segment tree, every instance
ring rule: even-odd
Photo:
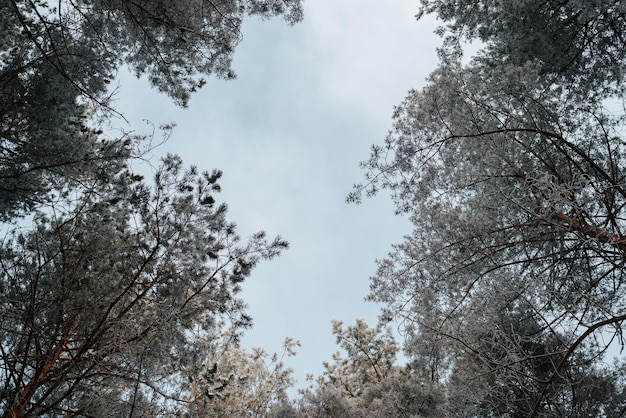
[[[371,158],[364,163],[368,183],[357,186],[351,198],[358,201],[361,195],[390,189],[399,213],[409,213],[415,230],[380,263],[371,283],[370,300],[384,303],[383,317],[405,320],[409,341],[408,349],[432,355],[433,375],[446,385],[450,375],[463,380],[454,387],[468,387],[467,400],[480,393],[480,385],[472,386],[485,368],[471,368],[459,358],[475,357],[487,369],[495,352],[503,351],[497,363],[497,376],[524,374],[524,400],[532,399],[523,413],[506,411],[509,416],[562,416],[562,411],[578,411],[580,398],[573,397],[591,383],[582,379],[561,380],[574,366],[601,377],[593,384],[623,385],[614,372],[602,373],[601,359],[612,343],[620,343],[625,304],[623,260],[626,248],[624,207],[626,203],[623,116],[602,105],[609,99],[619,99],[621,81],[601,71],[588,78],[596,63],[609,58],[616,65],[607,71],[623,71],[623,65],[612,54],[622,49],[618,36],[607,38],[589,68],[573,63],[566,68],[548,57],[519,53],[523,31],[544,30],[538,34],[556,51],[564,48],[560,38],[552,40],[545,34],[555,30],[543,24],[544,7],[531,14],[533,1],[518,3],[535,20],[526,27],[519,23],[503,34],[500,25],[513,20],[513,12],[505,10],[509,2],[435,2],[423,2],[425,11],[440,11],[444,20],[453,20],[450,30],[453,35],[481,36],[487,46],[467,65],[461,64],[460,51],[450,47],[441,51],[441,63],[422,91],[412,91],[394,113],[394,125],[383,146],[373,146]],[[496,392],[503,405],[520,381],[506,378],[484,386]],[[531,364],[535,355],[520,343],[527,340],[544,347],[550,360],[542,365],[542,372]],[[523,308],[525,312],[511,329],[501,329],[502,314]],[[496,416],[495,402],[479,405],[475,415]],[[594,392],[598,406],[612,404],[598,392]],[[551,24],[565,24],[560,13],[556,13]],[[581,31],[580,48],[597,48],[586,42]],[[559,2],[565,7],[583,6],[583,2]],[[490,344],[481,343],[480,335],[489,335]],[[558,2],[540,2],[547,8]],[[524,333],[536,328],[532,337]],[[552,408],[560,395],[559,407]],[[621,23],[621,13],[613,17]],[[426,343],[428,350],[416,348]]]
[[[390,329],[383,330],[380,325],[372,329],[362,318],[358,318],[355,324],[344,329],[341,321],[332,321],[332,332],[336,336],[337,344],[346,352],[347,358],[342,358],[341,353],[337,351],[333,356],[334,363],[324,362],[325,371],[318,379],[319,386],[328,386],[336,388],[349,397],[356,398],[360,397],[365,389],[370,385],[380,382],[393,371],[398,349]]]
[[[199,361],[191,365],[191,369],[185,371],[191,381],[190,392],[192,403],[189,408],[192,416],[203,417],[247,416],[258,417],[273,416],[273,411],[281,405],[288,403],[287,389],[293,386],[292,369],[284,367],[284,358],[295,355],[295,348],[301,344],[289,338],[285,339],[281,356],[276,353],[272,355],[257,347],[249,351],[243,348],[234,337],[229,329],[216,338],[212,335],[209,341],[213,347],[207,351],[208,355],[203,361]]]
[[[210,354],[211,338],[226,321],[238,332],[252,323],[237,295],[241,283],[259,261],[276,256],[287,245],[280,238],[267,242],[263,233],[256,234],[246,243],[240,244],[233,224],[226,221],[226,206],[216,204],[213,196],[219,189],[220,171],[199,173],[194,167],[184,171],[179,157],[167,156],[156,173],[152,189],[123,166],[103,177],[94,177],[87,188],[61,199],[35,216],[33,230],[11,232],[0,248],[0,297],[3,315],[0,320],[0,406],[3,417],[72,415],[81,416],[163,416],[191,402],[190,386],[183,373],[195,366],[195,361]]]
[[[434,12],[441,20],[449,24],[439,32],[447,35],[448,44],[454,45],[463,40],[478,40],[485,44],[485,53],[481,58],[486,64],[496,68],[503,62],[514,65],[522,65],[528,61],[535,61],[539,63],[540,74],[550,80],[563,85],[579,100],[603,99],[609,93],[622,91],[626,40],[623,35],[626,30],[626,6],[622,2],[611,0],[588,1],[584,0],[527,0],[523,1],[509,0],[502,1],[484,0],[421,0],[420,16]]]
[[[339,351],[333,355],[334,363],[324,362],[325,371],[317,379],[309,378],[314,384],[303,392],[296,413],[292,411],[292,416],[321,417],[332,417],[336,416],[349,417],[396,417],[441,416],[439,408],[440,394],[437,388],[432,386],[417,369],[395,365],[399,347],[394,339],[390,328],[384,329],[380,324],[373,328],[359,317],[354,325],[343,328],[341,321],[333,321],[333,332],[339,346],[345,353],[345,359]]]
[[[102,136],[102,131],[90,127],[90,113],[85,105],[77,103],[77,92],[68,80],[51,65],[43,62],[26,66],[19,54],[26,53],[17,43],[11,53],[13,60],[3,60],[0,69],[0,221],[8,221],[22,214],[31,212],[40,204],[46,201],[52,192],[78,186],[83,179],[107,170],[109,165],[123,164],[132,155],[138,156],[138,139],[127,134],[117,139],[108,139]],[[7,17],[2,9],[8,5],[4,1],[0,7],[0,21]]]
[[[152,189],[129,169],[130,159],[144,156],[146,138],[124,133],[119,138],[109,139],[101,129],[114,114],[109,83],[125,65],[182,106],[209,75],[232,79],[231,56],[241,37],[240,28],[244,18],[283,16],[290,24],[301,20],[301,0],[190,1],[98,0],[8,0],[0,3],[0,220],[10,231],[0,245],[0,293],[3,313],[0,319],[0,409],[1,416],[164,416],[175,413],[193,414],[201,403],[189,382],[200,361],[214,355],[222,328],[228,325],[234,339],[252,323],[238,295],[240,284],[259,261],[276,256],[287,245],[281,238],[269,242],[261,232],[242,245],[232,224],[225,220],[226,206],[214,203],[221,172],[201,173],[195,168],[184,171],[179,157],[167,156],[157,171]],[[276,363],[274,396],[282,396],[289,374]],[[19,229],[14,222],[21,215],[32,215],[33,229]],[[163,126],[164,135],[168,136],[172,126]],[[266,357],[257,352],[257,361]]]
[[[95,100],[101,100],[107,83],[122,64],[128,64],[138,75],[147,74],[152,84],[181,103],[186,104],[190,93],[203,84],[202,76],[214,74],[220,77],[231,78],[235,75],[230,67],[232,54],[241,37],[240,27],[244,18],[250,16],[265,18],[282,15],[290,23],[295,23],[302,18],[301,0],[251,0],[239,1],[229,0],[217,1],[195,0],[182,3],[169,0],[148,1],[144,0],[122,1],[83,0],[76,2],[64,0],[51,5],[43,1],[11,0],[2,6],[7,33],[11,35],[4,41],[5,52],[14,68],[7,76],[14,77],[31,73],[42,63],[51,66],[73,85],[79,94]]]
[[[447,386],[450,395],[446,407],[448,414],[461,417],[492,416],[525,417],[530,415],[540,397],[544,397],[541,410],[536,413],[540,416],[559,416],[578,417],[601,416],[613,417],[622,416],[626,401],[623,390],[623,364],[608,365],[595,362],[582,350],[565,358],[568,336],[555,334],[542,328],[533,309],[528,306],[517,306],[503,312],[496,318],[485,318],[465,340],[454,349],[458,356]],[[552,378],[551,374],[557,364],[561,366],[558,376]]]
[[[94,129],[115,112],[110,100],[112,93],[109,84],[123,66],[128,66],[139,76],[145,74],[153,85],[183,106],[188,102],[191,93],[204,84],[203,76],[214,75],[224,78],[234,78],[230,59],[241,38],[240,30],[243,19],[249,16],[271,17],[281,15],[291,24],[302,18],[301,0],[233,0],[205,1],[89,0],[48,2],[41,0],[7,0],[0,4],[0,198],[0,220],[6,220],[31,210],[47,198],[53,189],[80,182],[80,176],[103,170],[110,159],[124,160],[130,153],[126,146],[127,134],[117,140],[105,140],[100,129]]]

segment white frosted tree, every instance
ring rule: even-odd
[[[341,321],[332,321],[333,333],[341,350],[333,354],[333,362],[324,362],[324,372],[315,378],[310,376],[311,386],[301,393],[302,397],[288,416],[319,417],[405,417],[441,417],[440,403],[442,398],[439,390],[421,371],[410,366],[402,366],[395,364],[400,346],[395,342],[391,329],[381,326],[371,327],[360,317],[355,323],[344,328]]]
[[[579,100],[604,99],[607,94],[623,91],[624,66],[626,57],[626,39],[623,35],[626,29],[626,5],[619,1],[610,0],[437,0],[421,0],[420,16],[434,12],[447,25],[439,30],[445,35],[449,46],[456,46],[463,41],[478,41],[483,43],[486,54],[480,57],[484,64],[497,68],[503,63],[510,65],[523,65],[529,61],[537,61],[540,74],[543,78],[561,85]]]
[[[408,338],[407,351],[431,366],[432,377],[449,386],[448,413],[457,417],[463,410],[469,416],[585,416],[599,414],[617,417],[624,406],[619,366],[605,366],[601,360],[610,345],[620,346],[626,301],[623,262],[626,252],[626,164],[623,134],[624,118],[616,103],[622,103],[622,5],[615,2],[489,2],[423,1],[423,11],[436,13],[451,25],[441,31],[451,36],[441,54],[441,62],[422,91],[412,91],[395,111],[393,127],[383,146],[373,146],[371,158],[362,164],[367,171],[365,184],[357,185],[351,199],[356,200],[384,189],[389,190],[399,212],[409,214],[415,229],[380,264],[372,279],[370,299],[384,304],[383,317],[404,320]],[[462,64],[458,40],[470,38],[485,41],[485,47],[467,64]],[[574,58],[561,61],[567,48],[577,48]],[[525,43],[526,32],[532,32],[539,45]],[[576,373],[585,370],[594,379],[584,380]],[[601,68],[606,59],[612,67]]]
[[[205,352],[205,357],[196,360],[183,372],[190,381],[188,391],[189,405],[183,405],[183,411],[189,411],[191,416],[204,417],[246,416],[255,417],[267,417],[272,415],[275,409],[289,402],[287,392],[295,382],[292,376],[292,369],[285,367],[284,360],[296,354],[296,349],[301,343],[290,338],[284,340],[282,353],[269,355],[265,350],[258,348],[246,349],[233,337],[232,330],[225,329],[218,335],[198,335],[199,342],[205,342],[209,348]]]

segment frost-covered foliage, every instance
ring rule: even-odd
[[[295,350],[301,343],[289,338],[284,341],[282,353],[270,355],[259,347],[247,351],[233,338],[231,332],[225,332],[218,338],[213,337],[209,339],[211,347],[203,361],[196,361],[183,372],[189,379],[189,399],[192,405],[184,407],[192,416],[203,417],[267,417],[272,415],[276,409],[288,402],[287,390],[295,383],[292,377],[292,369],[284,367],[284,358],[295,355]]]
[[[81,176],[103,169],[109,161],[126,159],[130,154],[137,156],[137,150],[127,148],[127,137],[105,140],[97,127],[113,112],[109,84],[121,67],[129,67],[138,75],[145,74],[153,85],[184,107],[192,93],[204,83],[204,77],[211,75],[223,78],[234,78],[230,60],[241,37],[240,29],[244,18],[251,16],[266,18],[282,15],[290,24],[301,20],[302,7],[300,0],[225,0],[215,1],[131,0],[81,0],[77,1],[7,0],[0,2],[0,220],[6,220],[29,211],[48,198],[53,189],[81,181]]]
[[[428,378],[420,367],[400,366],[395,364],[399,348],[389,328],[385,329],[379,325],[373,329],[362,319],[357,319],[356,323],[345,328],[340,321],[333,321],[333,333],[345,357],[339,351],[333,355],[333,362],[324,362],[324,372],[316,378],[310,376],[311,386],[301,393],[301,398],[286,416],[321,417],[438,417],[443,415],[440,406],[442,393],[435,382]]]
[[[504,310],[498,317],[484,318],[475,328],[471,346],[458,345],[455,349],[457,355],[455,367],[446,385],[449,395],[446,407],[448,415],[462,417],[491,416],[526,416],[585,417],[598,416],[615,417],[622,416],[626,398],[623,379],[624,365],[595,363],[585,352],[567,353],[567,337],[556,333],[544,332],[540,320],[532,307],[525,305]],[[556,365],[561,369],[557,376],[551,376]],[[541,411],[534,411],[538,402],[542,404]]]
[[[621,366],[604,364],[608,346],[623,346],[622,325],[626,318],[626,294],[624,264],[626,253],[626,157],[621,89],[623,84],[622,6],[619,2],[452,1],[422,1],[424,12],[436,12],[452,25],[442,30],[454,37],[480,38],[486,45],[471,62],[463,65],[459,49],[443,48],[440,64],[421,91],[413,90],[395,110],[393,126],[383,145],[374,145],[370,159],[364,163],[367,183],[356,186],[352,200],[389,189],[398,211],[409,215],[415,229],[381,262],[371,282],[370,300],[384,303],[383,317],[403,320],[408,335],[407,352],[431,365],[432,376],[448,388],[446,411],[450,416],[619,416],[625,405]]]
[[[203,84],[202,76],[213,75],[230,79],[234,75],[230,66],[233,51],[241,39],[241,26],[244,18],[251,16],[269,17],[283,16],[288,23],[295,23],[302,19],[301,0],[192,0],[183,2],[172,0],[87,0],[54,2],[22,0],[9,0],[2,5],[3,29],[10,35],[3,40],[4,67],[11,67],[25,75],[38,68],[39,63],[47,63],[64,76],[82,94],[98,100],[107,83],[121,65],[127,64],[139,74],[147,74],[152,83],[182,104],[186,103],[190,93]]]
[[[333,321],[332,330],[339,346],[345,352],[346,358],[338,351],[333,356],[333,363],[324,362],[325,372],[317,379],[317,386],[337,388],[349,397],[358,398],[368,386],[382,381],[393,371],[397,353],[399,349],[393,337],[390,329],[383,330],[380,326],[372,329],[362,318],[358,318],[355,324],[344,329],[341,321]]]
[[[220,172],[200,173],[194,168],[184,171],[179,157],[167,156],[156,173],[154,185],[150,188],[126,170],[113,173],[106,179],[94,179],[90,189],[82,191],[74,201],[63,199],[36,216],[32,230],[16,231],[5,239],[0,248],[0,298],[2,305],[0,336],[0,408],[5,416],[130,416],[132,410],[138,416],[167,415],[170,409],[188,403],[190,384],[182,372],[192,368],[199,357],[209,356],[211,345],[199,344],[196,335],[214,335],[224,321],[238,331],[250,325],[250,318],[245,314],[243,301],[237,297],[241,284],[258,262],[276,256],[287,244],[279,238],[268,242],[261,232],[242,244],[233,224],[226,221],[226,206],[214,203]]]
[[[448,35],[448,43],[453,44],[463,40],[478,40],[486,44],[482,58],[485,65],[493,66],[494,70],[502,64],[522,65],[529,61],[538,61],[542,77],[567,85],[569,92],[580,100],[602,99],[608,92],[623,91],[624,69],[626,54],[626,3],[613,0],[422,0],[421,14],[434,13],[448,25],[440,29],[441,33]]]
[[[267,357],[263,352],[247,353],[237,345],[236,337],[252,323],[238,294],[242,282],[259,261],[273,258],[288,244],[280,238],[268,241],[262,232],[241,243],[226,215],[226,206],[215,204],[220,172],[199,172],[195,167],[185,170],[178,156],[164,158],[152,185],[132,173],[130,159],[145,156],[148,139],[124,133],[118,138],[108,138],[102,130],[114,113],[108,84],[125,65],[183,106],[207,76],[234,78],[230,65],[232,55],[241,38],[240,29],[244,18],[283,16],[290,25],[302,19],[301,0],[221,0],[217,1],[129,0],[8,0],[0,2],[0,221],[6,234],[0,244],[0,415],[9,418],[28,416],[209,416],[205,400],[214,396],[207,376],[198,374],[208,360],[226,372],[238,368],[240,383],[228,387],[248,402],[244,410],[261,414],[283,396],[291,375],[277,359],[270,359],[273,369],[263,371],[261,364]],[[32,221],[32,228],[18,227],[17,219],[27,214]],[[228,350],[230,357],[216,358],[218,350]],[[226,326],[232,339],[226,342],[221,333]],[[223,404],[223,411],[244,412]],[[164,136],[168,136],[172,126],[163,126]],[[285,346],[290,354],[294,343]]]

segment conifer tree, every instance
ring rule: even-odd
[[[233,223],[226,220],[226,205],[215,203],[221,171],[201,172],[194,167],[185,170],[179,157],[169,155],[163,159],[152,184],[131,172],[131,160],[144,155],[147,138],[124,133],[111,139],[101,129],[116,112],[112,104],[110,82],[126,67],[183,106],[208,75],[232,79],[231,57],[241,38],[241,25],[245,18],[282,16],[291,25],[302,18],[301,0],[190,1],[98,0],[9,0],[0,2],[0,221],[7,232],[0,244],[0,415],[9,418],[28,416],[207,416],[205,402],[214,392],[193,392],[204,377],[194,373],[223,346],[241,351],[239,367],[257,373],[258,393],[248,402],[260,411],[282,396],[291,377],[278,360],[273,373],[262,373],[259,363],[267,357],[263,352],[252,357],[238,346],[237,337],[252,323],[238,294],[243,281],[260,260],[271,259],[288,245],[280,237],[269,241],[262,232],[241,243]],[[28,214],[33,228],[18,227],[17,220]],[[230,330],[228,345],[221,337],[225,327]],[[163,126],[165,136],[173,127]]]
[[[212,76],[230,79],[235,76],[231,66],[232,55],[241,38],[241,26],[244,18],[282,16],[292,25],[302,18],[301,0],[190,1],[158,0],[81,0],[77,1],[9,0],[0,3],[0,220],[7,220],[30,211],[47,198],[53,190],[81,182],[80,176],[107,170],[108,161],[141,156],[141,148],[129,147],[129,135],[112,139],[104,137],[100,128],[109,116],[115,115],[110,84],[120,71],[129,68],[138,76],[145,75],[153,86],[167,94],[179,105],[185,106],[191,94],[205,83],[205,77]]]
[[[77,416],[164,416],[191,402],[190,385],[183,372],[196,366],[197,359],[210,356],[214,336],[225,323],[238,334],[252,323],[238,294],[242,282],[258,262],[276,256],[287,244],[280,238],[268,242],[263,233],[256,234],[248,242],[240,243],[234,225],[226,220],[226,206],[215,201],[220,173],[199,172],[194,167],[184,171],[179,157],[167,156],[156,174],[152,188],[123,168],[106,179],[94,178],[90,187],[74,198],[61,200],[35,216],[33,230],[16,230],[4,240],[0,249],[0,297],[2,301],[0,371],[0,408],[3,417],[68,415]]]

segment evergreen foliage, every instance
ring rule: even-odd
[[[357,319],[355,324],[344,328],[341,322],[333,320],[333,332],[339,346],[345,354],[345,359],[339,351],[333,355],[333,363],[324,362],[324,372],[315,379],[310,376],[311,386],[301,393],[301,398],[290,412],[290,416],[303,417],[422,417],[443,417],[440,407],[442,394],[441,390],[426,379],[422,369],[417,364],[406,366],[399,366],[395,364],[399,348],[392,335],[391,328],[384,329],[379,325],[374,328],[370,327],[363,319]]]
[[[240,244],[233,224],[226,222],[226,205],[216,205],[211,195],[215,192],[220,172],[200,173],[194,168],[185,171],[179,158],[169,155],[157,172],[152,189],[125,170],[105,179],[94,179],[95,184],[72,201],[61,201],[36,215],[34,230],[14,233],[4,241],[1,250],[0,290],[3,307],[1,343],[2,393],[0,404],[6,417],[59,415],[100,416],[104,413],[123,416],[134,410],[137,415],[167,415],[171,405],[190,403],[189,385],[181,373],[193,367],[195,359],[209,355],[213,342],[202,344],[202,337],[214,335],[224,320],[237,330],[245,329],[251,323],[237,294],[241,283],[259,261],[276,256],[287,244],[281,240],[267,241],[262,232]]]
[[[422,90],[412,90],[394,112],[392,129],[382,145],[373,145],[364,184],[355,186],[350,201],[388,190],[398,212],[410,216],[414,230],[379,263],[368,299],[383,305],[380,324],[373,328],[360,319],[348,327],[335,320],[333,330],[340,350],[295,401],[286,392],[295,383],[283,362],[300,344],[287,338],[282,356],[242,348],[238,337],[252,323],[239,296],[241,284],[259,262],[276,257],[288,244],[280,238],[269,239],[261,232],[241,242],[217,197],[221,173],[186,169],[178,156],[164,157],[151,183],[132,173],[129,162],[146,148],[141,137],[106,138],[98,127],[116,111],[111,105],[109,84],[121,67],[128,67],[183,107],[207,75],[233,79],[231,60],[244,18],[281,16],[290,24],[302,19],[301,0],[156,0],[8,0],[0,3],[0,219],[9,231],[0,244],[0,413],[4,417],[40,416],[477,417],[622,417],[626,408],[624,362],[610,360],[610,352],[624,346],[622,325],[626,319],[624,260],[626,256],[625,42],[626,6],[614,0],[421,0],[420,16],[434,12],[443,22],[440,62]],[[392,319],[402,324],[407,365],[396,365],[399,346],[383,323]],[[463,59],[463,42],[480,41],[483,48],[469,61]],[[30,215],[33,228],[17,228],[16,219]]]
[[[243,243],[226,217],[226,205],[215,203],[221,171],[201,172],[194,167],[185,169],[179,157],[170,154],[162,160],[152,183],[131,172],[132,158],[144,156],[147,138],[125,134],[111,139],[100,129],[115,112],[111,105],[109,84],[122,67],[129,67],[139,76],[145,74],[151,83],[183,107],[208,75],[232,79],[231,57],[241,38],[240,28],[244,18],[283,16],[289,24],[301,20],[301,0],[191,1],[9,0],[0,2],[0,217],[6,233],[0,244],[0,415],[7,418],[34,416],[208,416],[218,407],[207,409],[207,401],[221,394],[202,370],[211,361],[218,372],[238,373],[246,385],[249,406],[260,414],[282,397],[291,377],[277,357],[269,360],[274,370],[261,367],[268,355],[259,351],[248,353],[239,346],[238,337],[252,322],[239,295],[241,285],[258,262],[276,257],[288,244],[280,238],[267,239],[262,231]],[[28,215],[32,228],[19,227],[19,218]],[[289,355],[296,342],[286,342]],[[232,358],[216,357],[226,350]],[[172,126],[164,126],[166,137]]]
[[[152,84],[182,106],[186,105],[192,93],[204,84],[204,77],[211,75],[228,79],[235,77],[231,65],[232,55],[241,38],[240,28],[244,18],[251,16],[266,18],[282,15],[289,23],[295,23],[302,18],[301,0],[191,1],[160,0],[156,1],[89,0],[48,2],[43,0],[7,0],[0,3],[0,220],[7,220],[32,210],[55,189],[80,181],[80,176],[98,173],[113,159],[123,161],[130,156],[140,157],[140,151],[127,147],[128,137],[109,139],[103,137],[99,126],[112,112],[110,84],[120,69],[128,67],[138,75],[146,75]]]

